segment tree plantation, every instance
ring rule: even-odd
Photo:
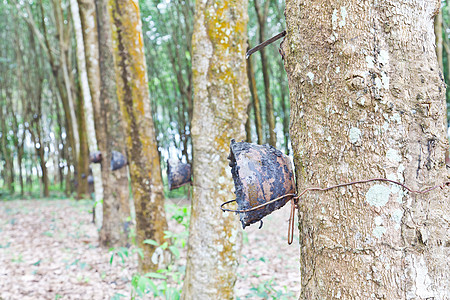
[[[450,3],[446,1],[266,0],[139,0],[1,0],[0,5],[0,300],[13,299],[372,299],[450,299],[450,89]]]

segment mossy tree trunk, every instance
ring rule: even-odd
[[[83,29],[87,73],[92,100],[98,149],[102,152],[101,172],[103,191],[103,204],[96,206],[96,217],[102,208],[102,225],[99,236],[101,244],[106,247],[119,246],[125,246],[128,241],[129,218],[130,218],[127,167],[114,171],[110,170],[111,151],[119,151],[125,155],[125,145],[117,142],[124,139],[123,129],[118,106],[116,90],[114,66],[111,45],[111,28],[109,24],[109,15],[105,1],[79,0],[81,21]],[[99,6],[101,15],[98,19],[103,27],[98,31],[97,19],[96,2]],[[105,20],[108,24],[104,25]],[[102,48],[100,54],[100,45]]]
[[[113,34],[113,49],[116,74],[118,99],[124,122],[129,166],[133,195],[136,213],[136,238],[138,246],[143,249],[144,256],[139,265],[141,271],[146,272],[157,269],[159,264],[165,260],[163,256],[159,256],[152,245],[142,243],[147,239],[152,239],[161,244],[164,242],[164,232],[167,228],[164,206],[164,195],[154,127],[149,96],[142,30],[139,7],[136,2],[128,0],[111,0],[109,3],[112,17],[111,22],[115,27]]]
[[[115,171],[111,171],[110,164],[112,151],[118,151],[126,156],[126,146],[123,142],[125,138],[124,127],[117,97],[116,88],[116,81],[112,48],[112,40],[111,27],[108,9],[108,4],[107,0],[96,1],[97,9],[99,54],[99,65],[101,73],[99,103],[100,111],[99,124],[100,130],[104,130],[104,139],[99,139],[99,148],[103,154],[102,169],[102,175],[104,190],[103,215],[103,224],[100,234],[100,241],[102,245],[106,247],[117,246],[122,246],[127,245],[130,222],[129,188],[128,183],[128,172],[126,166]]]
[[[286,4],[287,36],[283,46],[289,83],[291,108],[291,125],[290,130],[299,191],[310,186],[327,186],[332,184],[376,177],[382,177],[397,180],[416,190],[440,184],[448,179],[444,158],[448,143],[445,133],[446,129],[445,86],[436,58],[433,25],[434,16],[438,13],[440,1],[402,1],[394,0],[373,2],[347,1],[319,1],[289,0]],[[448,299],[450,282],[450,251],[449,242],[450,188],[438,189],[423,195],[413,194],[391,184],[374,183],[303,196],[299,204],[301,259],[301,299]]]
[[[233,290],[236,279],[237,258],[240,254],[241,238],[238,220],[234,214],[223,214],[219,207],[221,203],[233,198],[233,184],[227,158],[229,151],[230,140],[234,138],[240,141],[245,138],[245,125],[249,95],[245,62],[247,14],[248,1],[214,1],[198,0],[196,4],[196,12],[192,45],[193,51],[194,106],[192,124],[192,133],[194,154],[193,165],[193,190],[192,209],[189,233],[187,265],[183,291],[184,299],[233,299]]]

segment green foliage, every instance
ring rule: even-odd
[[[121,258],[121,263],[124,264],[125,264],[125,260],[127,259],[135,253],[137,253],[142,259],[143,257],[143,253],[142,249],[138,248],[131,248],[123,247],[120,247],[116,248],[111,248],[110,250],[111,254],[110,259],[110,264],[112,264],[115,256],[117,256]]]
[[[114,297],[111,297],[111,300],[121,300],[122,298],[126,298],[126,296],[122,294],[118,293],[116,293],[112,296]]]
[[[131,281],[132,290],[131,299],[144,298],[149,294],[161,298],[171,300],[178,300],[181,296],[181,289],[186,266],[179,266],[176,264],[180,257],[182,249],[186,248],[186,243],[188,235],[189,222],[190,216],[190,208],[170,204],[166,206],[166,210],[171,219],[175,220],[179,224],[183,225],[183,230],[177,233],[170,231],[164,231],[166,241],[161,244],[151,239],[144,240],[143,243],[155,246],[163,251],[169,251],[172,255],[172,260],[167,267],[160,269],[155,272],[151,272],[144,274],[134,274]],[[143,253],[142,249],[134,247],[131,248],[121,247],[110,249],[110,264],[114,262],[114,257],[119,257],[122,264],[126,263],[127,259],[137,253],[143,259]],[[112,299],[120,299],[125,296],[119,294],[115,294]]]
[[[31,186],[25,186],[24,192],[23,196],[18,193],[11,193],[4,188],[0,188],[0,201],[28,200],[38,199],[47,200],[67,199],[67,196],[65,195],[65,191],[61,190],[59,185],[55,185],[53,184],[49,186],[49,190],[50,194],[49,197],[42,197],[41,186],[37,177],[32,182]]]
[[[133,278],[132,285],[136,294],[141,297],[148,293],[152,293],[154,297],[161,297],[165,299],[176,300],[180,299],[181,293],[182,280],[185,272],[185,266],[176,266],[176,262],[180,257],[181,249],[185,248],[188,235],[189,222],[190,216],[190,209],[187,207],[181,207],[172,204],[166,206],[166,209],[171,218],[176,221],[184,227],[184,230],[178,233],[170,231],[164,231],[166,242],[159,244],[156,241],[149,239],[143,242],[159,248],[165,251],[169,250],[173,257],[172,262],[166,268],[153,272],[142,275],[136,274]]]
[[[442,11],[443,23],[443,27],[442,29],[444,49],[443,54],[443,74],[447,87],[450,83],[450,78],[449,73],[450,75],[449,64],[449,53],[446,51],[450,51],[450,10],[449,1],[442,1],[441,7]],[[447,116],[448,122],[450,125],[450,89],[446,88]]]
[[[250,289],[250,293],[243,298],[237,298],[237,300],[248,299],[256,299],[254,298],[264,299],[285,300],[292,299],[295,295],[290,291],[288,291],[286,286],[280,289],[273,279],[272,279],[259,283],[257,286],[253,285]]]

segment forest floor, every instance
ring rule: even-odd
[[[110,264],[113,251],[99,247],[97,230],[92,221],[92,201],[56,200],[17,200],[15,201],[0,201],[0,300],[19,299],[130,299],[133,294],[132,280],[137,268],[137,255],[133,248],[121,250],[123,261],[118,254]],[[258,224],[248,227],[244,232],[244,242],[238,270],[238,279],[235,287],[236,299],[298,299],[300,279],[299,270],[299,248],[297,236],[292,245],[288,247],[286,238],[289,213],[289,209],[285,207],[264,218],[264,227],[258,230]],[[181,204],[167,199],[167,205],[173,208],[168,211],[169,230],[179,233],[186,229],[172,218],[174,208]],[[186,248],[181,248],[179,259],[174,263],[173,270],[184,270]],[[178,283],[167,283],[180,290],[181,286],[179,279]],[[143,299],[153,299],[153,293],[143,295]]]

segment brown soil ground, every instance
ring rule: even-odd
[[[132,276],[136,273],[137,262],[135,254],[125,259],[124,264],[118,256],[110,265],[111,254],[110,250],[99,247],[97,230],[92,222],[91,201],[77,202],[73,200],[0,201],[0,300],[19,299],[116,299],[119,294],[126,296],[120,299],[130,299],[132,290],[131,283]],[[258,225],[253,225],[244,231],[244,244],[238,271],[238,279],[235,287],[236,299],[298,299],[300,279],[299,270],[299,248],[297,236],[291,246],[287,245],[287,230],[289,210],[287,206],[265,218],[263,228],[258,231]],[[173,220],[169,220],[169,230],[176,232],[182,231],[183,227]],[[182,249],[180,259],[175,263],[178,267],[185,264],[185,249]],[[145,296],[147,300],[152,296]]]

